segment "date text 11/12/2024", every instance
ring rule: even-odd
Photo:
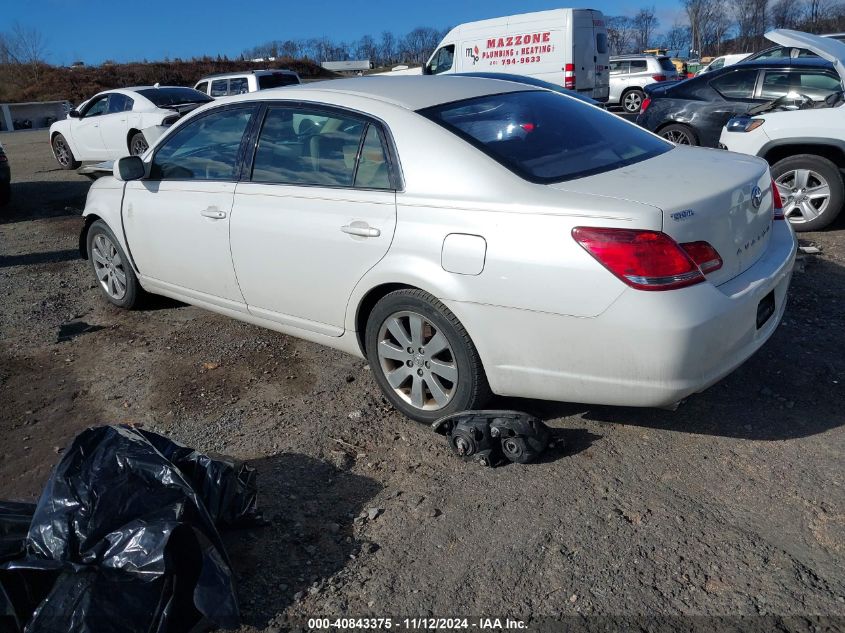
[[[412,617],[408,618],[373,617],[363,618],[308,618],[307,625],[308,630],[379,630],[473,630],[521,630],[527,628],[527,623],[519,619],[491,617],[463,618]]]

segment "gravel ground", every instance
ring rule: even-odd
[[[0,404],[0,498],[35,500],[61,450],[79,430],[93,424],[134,422],[204,451],[224,452],[249,461],[258,470],[262,504],[271,526],[226,535],[238,582],[245,632],[276,629],[285,622],[313,616],[510,616],[528,619],[585,615],[642,616],[702,616],[795,616],[788,630],[807,628],[810,616],[821,616],[828,631],[845,627],[845,402],[843,384],[845,337],[845,222],[800,239],[822,251],[799,262],[784,323],[764,349],[728,378],[673,412],[522,401],[498,403],[540,413],[563,441],[538,464],[487,469],[455,459],[440,436],[399,416],[387,406],[362,360],[163,299],[144,311],[123,312],[102,301],[86,263],[77,258],[77,239],[88,180],[56,168],[43,131],[3,135],[13,172],[13,202],[0,213]],[[86,322],[90,330],[58,343],[61,326],[76,319]]]

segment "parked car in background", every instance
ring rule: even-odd
[[[272,70],[257,70],[213,75],[205,77],[199,80],[194,88],[214,98],[238,94],[242,94],[267,89],[301,84],[301,80],[297,73],[289,70],[279,69]]]
[[[100,178],[90,186],[80,244],[104,299],[119,307],[133,308],[147,290],[367,358],[374,378],[391,404],[409,417],[429,423],[462,410],[483,408],[491,394],[633,406],[665,406],[711,385],[740,365],[772,335],[783,314],[796,248],[794,235],[776,207],[768,165],[758,158],[677,147],[612,114],[568,96],[514,82],[467,77],[376,77],[330,81],[237,96],[201,108],[172,127],[145,155],[117,160],[113,177]],[[680,187],[666,187],[666,173],[705,173],[708,178]]]
[[[626,113],[634,114],[640,111],[645,95],[644,90],[645,86],[660,82],[675,81],[679,78],[678,71],[669,56],[637,55],[614,56],[610,58],[610,88],[608,105],[621,105]]]
[[[831,63],[815,56],[811,58],[790,58],[744,62],[673,84],[654,84],[646,88],[647,98],[636,121],[642,126],[677,144],[717,147],[722,128],[730,118],[746,112],[752,107],[778,98],[792,91],[801,92],[820,100],[841,89],[841,80]]]
[[[751,53],[743,53],[739,54],[730,54],[717,57],[710,62],[709,64],[697,71],[696,75],[705,74],[719,69],[725,67],[733,65],[742,61],[749,57]]]
[[[721,133],[720,145],[729,150],[762,157],[768,161],[782,200],[784,213],[796,231],[818,230],[827,226],[838,217],[845,202],[845,187],[842,174],[845,165],[845,99],[841,92],[832,94],[826,101],[796,101],[801,95],[789,95],[752,111],[752,115],[732,118]],[[767,34],[768,38],[789,46],[807,49],[833,63],[841,77],[845,77],[845,43],[809,34],[778,30]]]
[[[9,161],[2,144],[0,144],[0,206],[8,204],[11,194],[11,175]]]
[[[450,30],[437,47],[423,68],[423,74],[434,75],[449,73],[480,72],[497,72],[526,75],[556,84],[602,102],[607,101],[609,93],[609,76],[608,72],[609,52],[605,19],[599,10],[562,8],[558,9],[507,16],[461,24]]]
[[[210,97],[190,88],[165,86],[142,86],[101,92],[85,102],[81,108],[71,110],[67,118],[51,124],[49,137],[54,156],[62,169],[77,169],[83,161],[116,159],[127,154],[140,155],[167,127],[198,106],[211,101]]]

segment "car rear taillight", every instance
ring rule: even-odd
[[[531,132],[535,129],[535,125],[536,124],[528,122],[530,123],[524,123],[520,124],[520,127],[527,132]]]
[[[666,234],[659,231],[586,227],[577,227],[572,230],[572,237],[595,259],[626,284],[638,290],[666,290],[686,287],[705,281],[702,271],[686,250]]]
[[[575,90],[576,84],[575,69],[575,65],[571,63],[566,63],[564,69],[564,86],[566,89]]]
[[[681,248],[685,251],[699,268],[704,275],[716,271],[722,267],[723,261],[718,252],[707,241],[698,241],[680,244]]]
[[[651,102],[651,98],[647,97],[645,98],[644,98],[641,104],[640,113],[643,113],[647,109]]]
[[[773,212],[773,220],[785,220],[781,196],[780,195],[779,190],[773,178],[772,182]]]
[[[667,79],[666,75],[662,74],[656,74],[651,77],[657,82],[660,82],[668,80]]]

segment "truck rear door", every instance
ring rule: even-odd
[[[576,90],[589,96],[599,101],[607,101],[609,94],[609,54],[606,28],[603,14],[599,11],[593,10],[575,10],[573,17],[573,56],[575,67]]]

